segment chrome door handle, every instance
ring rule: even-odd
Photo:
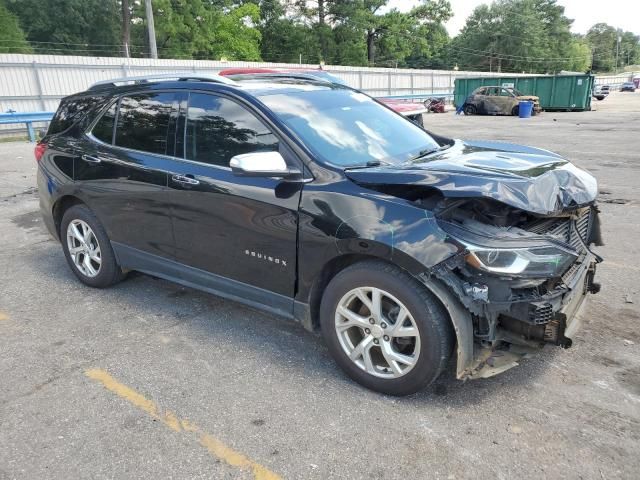
[[[96,157],[84,154],[81,156],[82,160],[83,160],[90,163],[101,163],[101,159]]]
[[[189,185],[199,185],[200,183],[199,181],[192,177],[184,175],[177,175],[177,174],[172,176],[172,178],[175,182],[184,184]]]

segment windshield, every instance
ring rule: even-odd
[[[511,88],[510,91],[516,96],[524,96],[524,94],[520,92],[520,91],[514,88]]]
[[[340,87],[260,95],[260,100],[268,106],[305,144],[321,161],[341,167],[365,166],[377,162],[391,164],[402,164],[422,153],[437,149],[439,145],[431,136],[412,122],[382,106],[364,94]]]

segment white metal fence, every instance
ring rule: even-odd
[[[228,68],[241,67],[317,68],[319,65],[254,62],[225,62],[219,61],[152,59],[132,59],[112,57],[91,57],[40,55],[0,54],[0,112],[11,110],[19,112],[54,111],[62,97],[84,90],[97,81],[121,77],[163,73],[186,72],[209,74]],[[461,76],[479,76],[478,72],[378,68],[339,66],[325,66],[324,70],[336,75],[353,87],[361,89],[374,96],[403,95],[434,95],[452,92],[455,78]],[[15,127],[5,126],[0,132],[15,131]]]
[[[618,89],[623,83],[633,81],[633,78],[639,74],[628,72],[627,73],[615,75],[597,76],[595,80],[595,85],[609,85],[613,89]]]
[[[112,57],[95,57],[7,54],[0,54],[0,112],[14,110],[19,112],[54,111],[62,97],[85,89],[97,81],[121,77],[160,73],[191,72],[203,74],[214,73],[226,68],[243,67],[317,68],[318,65],[274,63],[206,61],[201,60],[135,59]],[[374,96],[407,95],[434,95],[453,92],[455,77],[497,76],[506,74],[481,72],[379,68],[340,66],[324,66],[325,70],[341,78],[353,87],[361,89]],[[7,133],[16,127],[2,126],[0,133]],[[633,76],[627,75],[624,82]],[[608,83],[599,79],[597,83]]]

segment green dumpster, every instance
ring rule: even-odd
[[[557,75],[553,76],[545,75],[518,76],[481,77],[467,78],[463,77],[455,79],[454,102],[456,107],[462,105],[467,97],[476,89],[483,86],[494,86],[513,87],[525,95],[534,95],[539,97],[541,108],[548,111],[587,111],[591,109],[592,90],[595,76],[586,74],[578,75]]]

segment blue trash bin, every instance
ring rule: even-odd
[[[519,104],[519,118],[529,118],[533,115],[532,114],[534,103],[530,101],[520,101]]]

